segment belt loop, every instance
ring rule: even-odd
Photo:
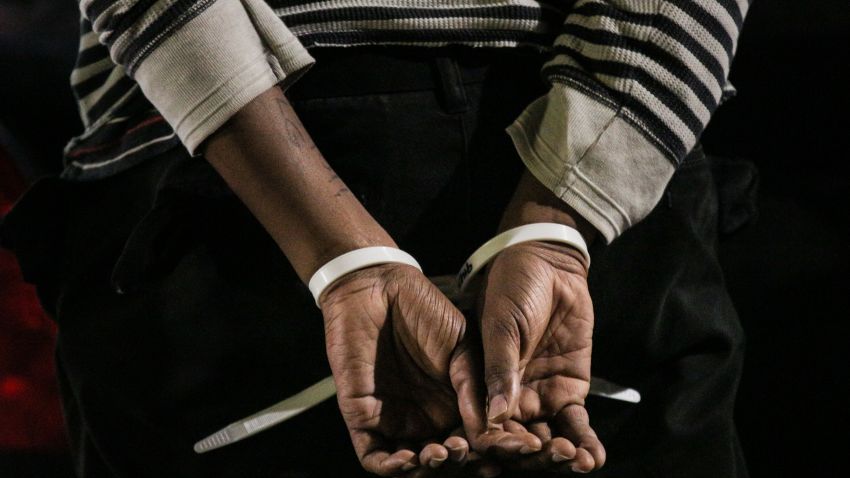
[[[447,113],[459,113],[468,110],[468,103],[463,81],[463,78],[457,62],[455,58],[444,56],[436,57],[436,65],[440,80],[441,89],[445,105],[444,106]]]

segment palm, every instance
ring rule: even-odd
[[[544,451],[520,462],[522,466],[547,468],[556,453],[569,463],[558,462],[575,470],[589,471],[604,463],[604,449],[589,424],[584,402],[589,391],[593,322],[592,304],[588,290],[586,267],[574,251],[565,246],[536,242],[519,244],[501,252],[491,265],[481,297],[481,330],[485,351],[485,373],[490,397],[501,395],[509,397],[508,405],[491,411],[491,415],[507,429],[523,432],[526,428],[545,442]]]
[[[521,371],[521,385],[518,419],[525,422],[552,417],[569,404],[583,404],[589,390],[593,320],[592,308],[584,278],[574,273],[552,268],[553,283],[539,284],[543,290],[552,291],[551,310],[540,317],[549,316],[548,322],[534,347],[529,347],[527,359],[521,361],[524,366]],[[530,337],[530,343],[536,338]]]
[[[389,468],[393,459],[410,459],[414,452],[400,455],[396,449],[445,438],[459,423],[457,399],[450,380],[450,374],[458,346],[465,333],[465,322],[461,313],[419,272],[407,266],[384,267],[380,266],[350,274],[330,291],[322,306],[325,317],[327,353],[336,382],[339,406],[350,432],[354,446],[365,466],[374,472]]]

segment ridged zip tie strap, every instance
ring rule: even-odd
[[[308,286],[313,296],[317,306],[319,306],[319,300],[324,290],[334,282],[349,273],[361,269],[375,265],[390,263],[400,263],[410,265],[422,271],[417,261],[410,254],[395,248],[378,246],[380,247],[368,247],[354,250],[341,255],[330,261],[317,270],[310,279]]]
[[[457,286],[460,291],[464,290],[479,271],[485,266],[500,252],[509,247],[520,243],[534,241],[546,241],[563,243],[576,248],[583,256],[589,268],[590,256],[584,239],[576,229],[562,224],[550,223],[534,223],[521,226],[502,232],[485,243],[474,252],[464,264],[457,276]]]

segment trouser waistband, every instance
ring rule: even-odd
[[[444,92],[447,112],[463,111],[465,100],[463,85],[490,81],[509,81],[527,83],[528,87],[541,87],[542,81],[539,73],[543,63],[543,54],[531,48],[488,47],[476,48],[464,45],[453,45],[438,47],[368,45],[355,47],[326,47],[310,49],[310,53],[317,61],[305,75],[287,89],[287,97],[292,100],[362,95],[434,89]]]

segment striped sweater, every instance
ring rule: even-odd
[[[533,102],[505,129],[528,169],[546,186],[591,222],[609,242],[648,214],[660,198],[676,167],[696,142],[720,102],[731,89],[727,78],[736,43],[750,0],[81,0],[81,32],[79,54],[71,79],[85,130],[66,145],[64,178],[85,181],[108,176],[180,144],[196,156],[200,143],[243,106],[275,83],[285,90],[315,63],[310,48],[368,45],[410,45],[435,47],[457,43],[477,47],[524,47],[537,49],[548,55],[540,73],[551,89]]]

